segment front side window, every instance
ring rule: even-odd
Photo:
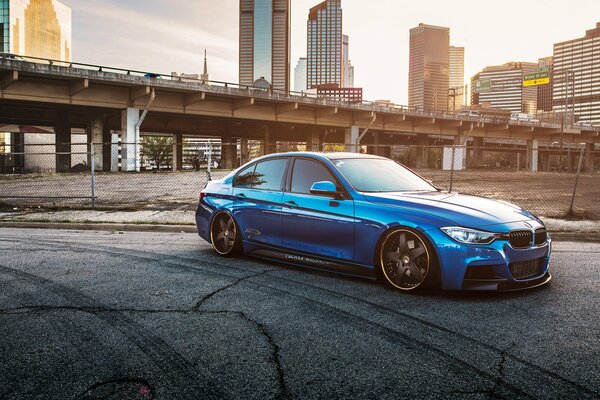
[[[282,183],[287,161],[287,159],[275,159],[273,160],[264,161],[257,164],[253,176],[252,188],[257,189],[279,191],[282,189]]]
[[[336,183],[336,179],[327,167],[320,163],[315,161],[303,159],[296,159],[293,170],[291,188],[292,193],[310,194],[310,188],[315,182],[328,181]]]

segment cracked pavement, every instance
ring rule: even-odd
[[[243,258],[225,259],[214,255],[209,246],[193,234],[0,229],[0,399],[213,399],[335,399],[339,398],[526,399],[600,398],[600,296],[600,244],[554,242],[553,279],[551,286],[531,291],[503,294],[434,293],[415,295],[399,294],[378,283]]]

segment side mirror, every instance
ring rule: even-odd
[[[329,181],[319,181],[321,182],[316,182],[311,186],[310,191],[311,194],[336,197],[338,194],[337,188],[335,184]]]

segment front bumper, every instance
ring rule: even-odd
[[[447,290],[492,291],[510,291],[528,289],[547,284],[551,279],[549,268],[552,242],[550,236],[545,244],[524,249],[513,249],[507,240],[497,240],[488,245],[469,245],[461,244],[453,240],[440,231],[434,230],[428,232],[437,250],[442,283],[442,287]],[[531,262],[536,262],[536,272],[523,278],[519,278],[511,272],[511,265],[515,271],[515,266],[525,264]]]
[[[515,281],[501,280],[495,281],[473,280],[465,280],[462,289],[466,291],[497,291],[501,292],[516,291],[535,288],[542,286],[550,282],[552,278],[551,274],[547,271],[545,274],[537,278],[525,281]]]

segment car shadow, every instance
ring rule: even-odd
[[[255,258],[244,255],[234,258],[239,261],[243,260],[253,263],[254,265],[259,264],[280,268],[283,270],[291,270],[316,276],[365,285],[372,285],[382,291],[391,295],[410,296],[432,300],[436,299],[454,302],[477,302],[481,303],[494,302],[500,300],[526,298],[542,293],[550,289],[552,281],[545,285],[537,287],[514,291],[495,292],[493,291],[448,291],[440,289],[426,289],[414,292],[402,292],[373,277],[372,278],[347,275],[337,272],[284,263],[278,261]],[[212,249],[200,250],[200,253],[208,255],[214,255]],[[227,259],[222,259],[225,263]]]

